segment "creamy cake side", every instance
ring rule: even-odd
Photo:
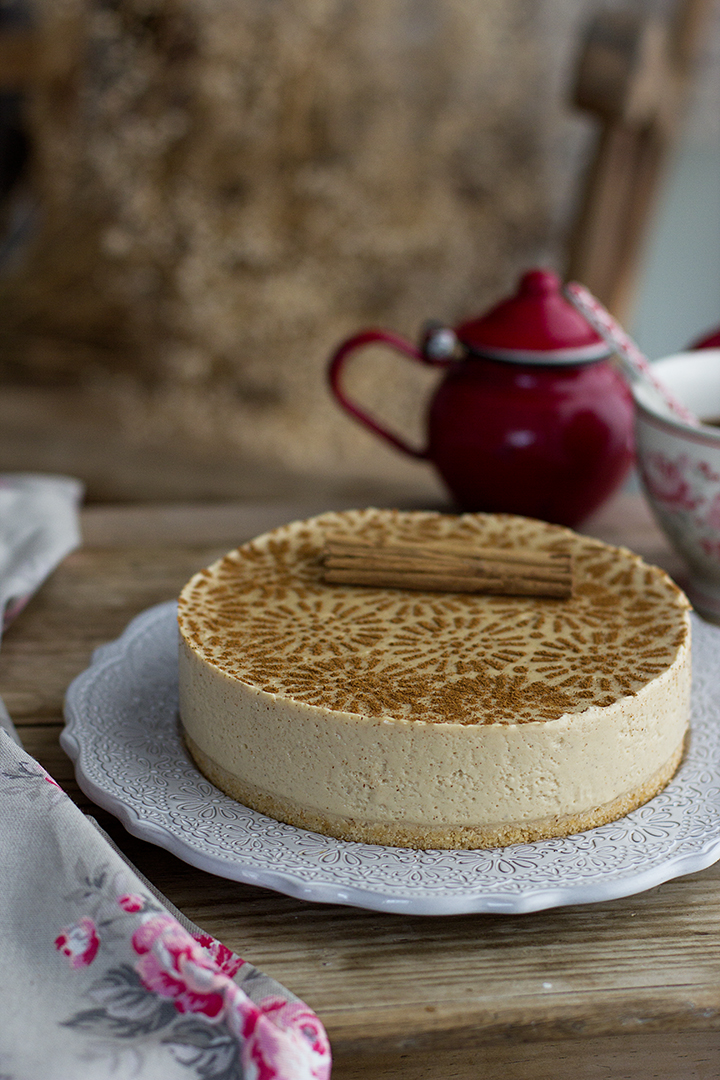
[[[447,515],[370,509],[329,514],[284,526],[253,540],[193,577],[180,596],[180,712],[187,745],[204,775],[233,797],[279,820],[345,839],[421,848],[498,846],[576,832],[615,819],[649,799],[667,783],[679,765],[690,716],[690,626],[687,599],[665,574],[626,550],[584,538],[564,528],[508,515]],[[408,542],[454,539],[489,547],[572,551],[576,571],[573,597],[565,600],[326,585],[319,560],[326,539],[340,536]]]

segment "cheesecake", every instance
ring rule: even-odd
[[[566,528],[511,515],[437,513],[368,509],[325,514],[282,526],[241,546],[191,578],[178,598],[180,719],[185,743],[200,771],[227,795],[274,819],[344,840],[421,849],[498,847],[580,832],[617,819],[653,797],[670,781],[681,760],[690,720],[691,644],[688,600],[667,575],[628,550],[582,536]],[[513,595],[327,583],[323,573],[323,550],[338,539],[373,545],[449,543],[506,552],[564,553],[572,558],[573,588],[568,596]]]

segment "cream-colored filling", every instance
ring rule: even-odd
[[[376,821],[459,825],[498,824],[580,812],[639,787],[669,761],[683,740],[689,714],[690,669],[688,645],[682,646],[672,667],[633,696],[608,707],[596,707],[541,723],[469,725],[375,718],[304,705],[245,685],[211,667],[183,642],[180,652],[181,717],[190,738],[213,760],[249,784],[323,813]]]

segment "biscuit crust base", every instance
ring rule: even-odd
[[[579,813],[555,815],[530,821],[472,826],[451,824],[432,826],[409,823],[367,821],[326,814],[297,804],[245,783],[207,756],[183,730],[185,743],[198,768],[214,785],[239,802],[274,819],[303,829],[344,840],[371,844],[418,849],[475,849],[501,847],[574,834],[609,823],[620,818],[650,800],[666,786],[677,770],[683,756],[684,739],[669,761],[639,787],[608,802]]]

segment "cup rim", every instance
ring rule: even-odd
[[[720,429],[701,423],[700,427],[696,427],[680,418],[660,410],[642,398],[643,389],[642,384],[630,386],[637,412],[641,414],[644,420],[653,426],[689,441],[716,448],[720,447]],[[663,364],[680,359],[690,358],[699,360],[708,358],[708,353],[714,353],[720,362],[720,349],[710,349],[676,353],[653,362],[652,367],[657,366],[661,371]]]

